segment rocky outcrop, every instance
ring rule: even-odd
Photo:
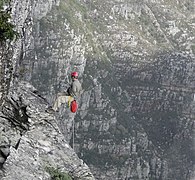
[[[95,1],[88,0],[72,1],[67,0],[51,7],[51,1],[42,6],[44,14],[41,9],[36,11],[36,18],[24,34],[28,34],[28,43],[23,45],[24,50],[19,63],[15,71],[18,76],[17,81],[25,80],[33,84],[48,101],[52,103],[57,93],[65,90],[69,82],[68,74],[73,70],[78,70],[84,90],[79,105],[79,112],[75,115],[68,115],[66,110],[62,107],[56,115],[56,120],[64,137],[70,145],[74,139],[74,150],[88,165],[97,179],[122,179],[157,179],[190,180],[194,179],[193,170],[193,136],[195,107],[194,94],[195,85],[194,80],[195,61],[194,38],[194,3],[181,1],[145,0],[141,3],[135,0],[129,1],[124,0],[116,1],[112,0],[106,1],[101,0]],[[72,136],[73,120],[75,124],[75,137]],[[47,14],[44,7],[51,9]],[[7,154],[7,150],[2,154]]]
[[[77,69],[82,76],[84,90],[80,102],[80,107],[75,119],[75,150],[79,156],[87,162],[97,179],[171,179],[184,180],[193,179],[193,166],[192,157],[193,151],[191,147],[193,139],[194,95],[194,32],[192,3],[185,3],[181,1],[156,1],[145,1],[141,3],[137,1],[83,1],[68,1],[61,3],[57,8],[53,8],[47,17],[40,19],[34,27],[36,33],[32,42],[35,48],[24,58],[28,72],[24,77],[30,81],[52,102],[57,92],[64,90],[68,82],[67,74],[73,69]],[[68,120],[62,121],[58,118],[65,129],[64,134],[71,142],[73,138],[71,132],[72,124]],[[66,114],[62,108],[58,115],[66,119]]]
[[[0,137],[0,178],[5,180],[26,179],[51,179],[53,175],[51,170],[57,170],[59,174],[66,174],[75,179],[94,179],[88,167],[76,154],[65,139],[64,135],[60,132],[59,125],[54,114],[50,114],[45,111],[49,105],[46,99],[42,97],[34,87],[29,83],[21,81],[22,76],[24,73],[24,58],[31,47],[33,25],[36,20],[45,16],[51,9],[53,5],[59,5],[59,1],[35,1],[27,0],[22,2],[16,1],[11,1],[5,6],[6,10],[10,12],[12,16],[11,22],[15,25],[15,28],[19,35],[13,42],[1,42],[0,52],[1,58],[0,66],[1,70],[0,101],[1,106],[0,119],[1,128]],[[67,117],[70,123],[72,123],[71,118],[67,113]]]
[[[0,66],[0,70],[1,75],[0,79],[1,83],[0,90],[1,99],[8,93],[10,85],[11,85],[21,77],[24,72],[23,63],[23,59],[25,55],[29,50],[30,46],[32,30],[33,25],[35,20],[40,18],[46,15],[52,7],[52,5],[58,5],[59,1],[48,0],[43,2],[38,0],[34,1],[29,0],[21,1],[10,1],[4,4],[4,10],[10,12],[12,18],[9,20],[15,25],[15,29],[18,34],[17,40],[10,42],[9,41],[5,42],[1,42],[0,49],[1,54],[0,55],[1,59]],[[2,104],[2,99],[1,102]]]
[[[1,154],[0,162],[3,167],[1,177],[2,180],[30,179],[34,180],[39,179],[50,179],[52,175],[48,173],[48,168],[52,168],[57,169],[61,172],[65,172],[75,179],[94,179],[94,178],[86,164],[80,159],[78,157],[64,138],[57,125],[55,115],[44,112],[47,108],[48,104],[45,99],[41,97],[33,86],[26,82],[22,82],[16,87],[12,87],[9,92],[6,102],[2,105],[2,113],[0,118],[1,128],[0,150]]]
[[[43,41],[38,45],[44,52],[35,51],[37,58],[37,65],[30,74],[31,80],[37,88],[41,89],[43,94],[55,96],[56,92],[63,90],[64,86],[67,82],[66,77],[71,68],[77,66],[79,71],[82,75],[81,67],[84,67],[83,82],[84,91],[80,104],[80,110],[75,118],[76,135],[75,140],[75,150],[90,166],[97,179],[169,179],[193,179],[191,174],[192,168],[192,149],[189,147],[193,139],[194,95],[194,50],[192,44],[194,38],[192,10],[188,4],[178,1],[178,6],[171,6],[173,2],[157,1],[145,1],[141,4],[135,1],[100,1],[96,2],[88,1],[83,1],[71,3],[67,1],[51,11],[49,19],[40,19],[38,33],[41,37],[36,36],[36,42]],[[44,76],[49,76],[50,81],[45,83]],[[85,63],[77,63],[83,61],[78,57],[83,57]],[[58,74],[54,74],[55,69],[59,69]],[[53,28],[56,24],[60,29]],[[43,69],[48,70],[43,75]],[[59,113],[64,116],[63,110]],[[41,76],[42,82],[38,81]],[[52,69],[50,63],[54,64]],[[56,17],[56,13],[61,14]],[[181,169],[176,174],[177,169]],[[190,168],[181,168],[185,166]],[[174,151],[174,155],[170,152]]]

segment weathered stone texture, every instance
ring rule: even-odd
[[[68,113],[64,106],[60,108],[59,112],[56,116],[57,123],[66,140],[72,145],[73,139],[72,133],[73,121],[75,126],[74,148],[79,157],[83,159],[90,167],[96,179],[114,180],[137,179],[142,180],[153,179],[190,180],[194,179],[193,170],[193,154],[195,102],[195,59],[194,2],[178,0],[145,0],[141,2],[134,0],[96,0],[62,1],[55,3],[49,0],[43,3],[37,0],[32,7],[37,7],[36,12],[34,8],[22,12],[32,11],[35,18],[24,33],[23,46],[19,39],[20,45],[17,51],[21,51],[23,47],[22,60],[18,59],[20,53],[15,53],[16,72],[22,72],[18,78],[18,82],[22,79],[32,83],[45,98],[52,104],[57,93],[66,90],[69,82],[69,73],[74,70],[78,70],[84,90],[82,96],[79,100],[79,112],[75,115]],[[14,7],[20,3],[16,2]],[[24,3],[28,4],[30,0]]]

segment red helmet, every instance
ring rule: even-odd
[[[72,72],[71,74],[71,78],[72,77],[78,78],[78,72]]]

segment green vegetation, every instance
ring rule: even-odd
[[[92,46],[92,52],[88,52],[87,56],[90,60],[92,57],[96,59],[97,59],[100,57],[102,59],[107,59],[107,58],[106,54],[102,54],[103,50],[102,46],[100,44],[99,42],[97,46],[97,42],[93,42],[98,40],[94,38],[94,32],[96,31],[98,32],[99,31],[100,27],[92,21],[88,14],[88,9],[83,5],[82,5],[75,0],[69,0],[65,2],[61,2],[61,6],[60,6],[63,17],[65,17],[69,23],[71,28],[74,29],[75,33],[81,34],[85,34],[87,43],[88,43],[91,48]],[[102,27],[101,27],[102,30],[104,28]],[[80,15],[81,19],[79,17]]]
[[[3,42],[1,41],[6,41],[7,39],[12,40],[17,36],[17,32],[14,29],[14,25],[11,23],[9,21],[11,17],[9,12],[3,11],[3,6],[4,4],[9,2],[9,0],[4,0],[0,2],[0,41]]]
[[[78,13],[77,15],[78,11],[83,18],[83,15],[87,16],[86,12],[87,12],[84,6],[81,6],[77,1],[73,0],[69,0],[65,2],[61,2],[61,6],[60,7],[63,13],[63,16],[67,19],[70,24],[71,28],[75,30],[77,33],[77,31],[81,31],[82,33],[83,29],[83,25],[84,26],[82,21],[80,20],[79,15]]]
[[[59,169],[56,169],[52,167],[47,167],[46,170],[51,176],[51,180],[72,180],[72,179],[67,173],[61,172],[60,173]]]
[[[1,0],[0,3],[0,8],[2,8],[2,7],[5,3],[9,3],[11,1],[9,0]]]
[[[194,55],[195,53],[195,45],[191,45],[191,48]]]
[[[60,3],[60,6],[55,7],[54,6],[52,10],[48,15],[48,16],[41,19],[41,30],[44,34],[46,30],[47,31],[51,32],[51,31],[55,32],[59,30],[64,31],[64,28],[67,28],[68,31],[73,29],[75,34],[80,35],[80,34],[85,35],[85,39],[81,42],[85,45],[86,43],[90,47],[88,51],[87,50],[85,56],[89,59],[101,60],[105,60],[109,59],[109,58],[106,53],[107,52],[103,53],[104,49],[98,39],[99,38],[95,38],[95,32],[101,32],[106,27],[101,23],[99,24],[90,17],[89,12],[89,11],[86,6],[82,4],[75,0],[68,0]],[[66,33],[62,33],[64,37],[67,41],[70,41],[72,37],[71,38],[70,32]],[[52,24],[56,24],[60,28],[56,29],[56,28],[57,27]],[[66,24],[67,26],[64,25]]]

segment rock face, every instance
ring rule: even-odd
[[[1,124],[1,141],[0,152],[5,156],[5,162],[1,162],[1,166],[3,164],[2,180],[16,180],[27,179],[31,180],[44,179],[51,179],[51,175],[47,171],[48,168],[53,168],[69,174],[76,179],[94,179],[94,178],[86,164],[80,159],[68,144],[61,132],[59,131],[54,114],[50,114],[44,111],[48,105],[45,99],[41,97],[33,86],[25,82],[20,82],[17,86],[10,89],[7,101],[2,107]]]
[[[1,42],[1,46],[0,50],[1,54],[1,73],[0,102],[1,106],[0,119],[0,179],[5,180],[20,180],[29,179],[27,180],[49,179],[54,178],[54,175],[62,176],[64,177],[68,175],[74,179],[95,179],[91,173],[88,167],[76,154],[65,139],[63,134],[60,131],[55,114],[48,113],[45,111],[49,105],[46,99],[39,94],[37,89],[27,82],[21,81],[21,74],[23,71],[23,58],[31,44],[31,40],[32,26],[35,20],[45,16],[54,4],[57,5],[59,1],[45,1],[44,4],[40,1],[29,1],[31,0],[22,2],[16,1],[8,3],[7,10],[11,9],[12,17],[12,21],[16,26],[17,31],[21,35],[15,42]],[[71,116],[69,112],[67,112],[67,118],[71,120]]]
[[[13,82],[24,80],[32,83],[41,94],[52,104],[57,93],[65,90],[69,82],[68,74],[75,69],[79,72],[84,91],[79,101],[79,112],[75,115],[68,115],[66,109],[62,107],[56,116],[56,120],[64,137],[71,145],[74,141],[74,150],[89,166],[96,179],[114,180],[134,179],[145,180],[154,179],[165,180],[169,179],[176,180],[194,180],[193,143],[194,135],[195,95],[195,56],[194,5],[194,1],[170,0],[145,0],[141,2],[134,0],[78,0],[68,0],[59,2],[47,1],[43,4],[37,0],[37,11],[29,9],[29,17],[36,16],[31,23],[26,26],[23,39],[18,50],[23,49],[22,53],[15,53],[15,59],[14,72],[17,76]],[[75,128],[75,133],[72,137],[72,128]],[[19,62],[18,54],[22,54]]]

